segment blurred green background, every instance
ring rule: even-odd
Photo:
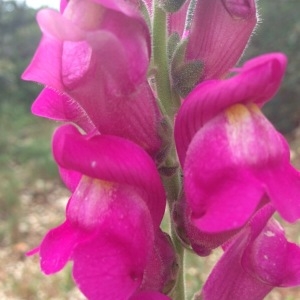
[[[57,275],[47,278],[39,272],[38,257],[26,258],[23,254],[37,245],[45,232],[64,219],[64,207],[67,200],[68,193],[60,183],[55,165],[52,160],[51,153],[50,138],[56,124],[52,122],[32,116],[30,112],[31,104],[41,89],[40,85],[21,81],[20,76],[32,57],[41,36],[35,20],[35,10],[17,2],[0,0],[0,165],[0,259],[1,263],[0,274],[0,299],[83,299],[73,287],[69,268]],[[293,148],[294,163],[299,165],[299,144],[300,98],[300,0],[260,0],[258,4],[261,19],[243,59],[243,60],[267,52],[280,51],[286,53],[289,63],[285,79],[280,91],[265,108],[265,112],[269,118],[282,133],[286,135]],[[187,285],[190,297],[199,287],[218,257],[217,253],[209,259],[203,260],[189,256],[187,263]],[[299,289],[275,290],[268,299],[300,299]],[[290,234],[294,241],[299,242],[299,226],[291,230]]]

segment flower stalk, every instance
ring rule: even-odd
[[[168,52],[167,49],[167,15],[165,11],[159,6],[159,0],[153,2],[153,8],[152,45],[152,49],[155,83],[157,95],[158,100],[161,108],[164,113],[169,116],[173,116],[175,111],[173,102],[172,98],[172,94],[169,76]]]

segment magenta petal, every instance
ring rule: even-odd
[[[228,299],[238,299],[255,300],[262,299],[276,286],[290,286],[299,285],[300,281],[300,274],[299,270],[300,260],[300,247],[288,242],[285,237],[283,230],[277,221],[271,220],[266,224],[266,223],[274,211],[271,205],[267,205],[260,209],[243,230],[234,238],[225,245],[225,252],[214,268],[203,288],[201,296],[203,300]]]
[[[35,54],[30,64],[27,68],[22,75],[22,80],[28,80],[38,82],[50,86],[55,89],[62,91],[63,89],[63,85],[61,81],[60,74],[61,67],[60,66],[61,62],[62,48],[61,42],[48,37],[44,36],[41,41]]]
[[[61,167],[59,167],[59,173],[61,177],[62,180],[68,189],[72,192],[76,189],[82,177],[82,173],[71,170],[65,169]]]
[[[278,168],[270,168],[269,171],[263,172],[261,175],[263,181],[265,181],[268,187],[268,194],[272,201],[275,207],[281,216],[286,220],[290,222],[295,222],[300,216],[300,203],[299,199],[300,191],[300,173],[293,168],[287,161],[285,164],[283,162]]]
[[[235,229],[224,232],[225,231],[215,233],[207,232],[200,229],[192,216],[192,212],[191,208],[187,205],[184,197],[173,207],[173,220],[176,225],[176,232],[185,245],[190,245],[197,255],[202,256],[208,256],[212,250],[220,246],[237,233],[241,229],[239,228]]]
[[[73,275],[80,290],[91,300],[106,299],[129,299],[136,291],[142,282],[144,270],[150,256],[150,250],[153,246],[153,231],[150,214],[145,204],[127,199],[124,201],[112,201],[110,211],[103,217],[105,219],[99,228],[97,234],[91,239],[78,245],[75,250],[72,257],[74,261]]]
[[[65,18],[56,11],[51,9],[41,9],[37,15],[37,19],[39,26],[41,30],[46,36],[50,36],[57,39],[61,41],[65,40],[74,41],[79,41],[85,39],[85,32],[69,20]]]
[[[72,99],[70,99],[67,95],[61,94],[49,88],[45,88],[40,94],[35,101],[32,106],[32,113],[38,116],[47,118],[59,121],[69,121],[73,122],[78,125],[87,132],[95,130],[95,126],[90,119],[84,110],[80,106],[79,104]]]
[[[299,245],[298,245],[288,242],[286,252],[287,252],[286,259],[286,265],[290,267],[289,268],[285,270],[285,272],[282,281],[280,285],[282,287],[290,287],[300,285],[300,249]]]
[[[300,284],[300,274],[299,270],[300,260],[300,247],[287,241],[283,229],[277,221],[271,220],[263,230],[248,246],[245,250],[242,260],[242,265],[246,272],[264,284],[271,286],[294,286]]]
[[[265,284],[245,271],[242,265],[243,254],[246,249],[263,229],[266,223],[275,210],[269,205],[267,205],[260,210],[259,210],[243,231],[238,234],[226,247],[225,252],[212,271],[203,287],[200,297],[194,299],[213,300],[242,299],[249,300],[255,300],[262,299],[271,291],[273,287]]]
[[[245,273],[240,263],[240,258],[247,242],[247,231],[244,235],[239,237],[232,248],[228,249],[223,255],[211,273],[204,286],[200,297],[194,299],[211,300],[223,300],[232,299],[255,300],[263,299],[272,289],[272,286],[266,285]]]
[[[248,220],[258,207],[264,193],[262,187],[256,182],[252,182],[249,180],[243,180],[237,176],[231,181],[223,182],[221,187],[213,192],[215,193],[210,197],[208,194],[204,201],[199,201],[198,205],[206,208],[203,211],[203,215],[198,216],[196,212],[194,217],[193,214],[191,220],[194,225],[201,230],[208,233],[215,233],[237,229],[242,227]]]
[[[66,211],[67,219],[73,224],[85,230],[98,232],[97,231],[107,220],[108,215],[110,215],[115,205],[114,201],[119,201],[124,207],[124,209],[127,208],[128,204],[134,202],[136,210],[147,207],[144,200],[137,189],[131,186],[115,183],[103,181],[85,176],[82,176],[80,182],[73,193],[67,207],[67,213]]]
[[[74,127],[70,125],[59,127],[54,136],[53,145],[53,151],[55,159],[60,166],[66,169],[75,170],[92,178],[96,178],[107,181],[130,185],[145,192],[145,200],[150,210],[153,215],[155,226],[159,225],[164,213],[166,203],[164,190],[158,173],[155,164],[151,158],[145,151],[135,144],[127,140],[117,137],[100,135],[89,139],[79,133],[74,134]],[[83,156],[85,160],[78,160],[78,156]]]
[[[100,236],[96,239],[87,243],[79,245],[76,249],[73,256],[74,262],[73,275],[79,288],[90,300],[107,299],[114,299],[119,300],[127,299],[131,296],[141,283],[143,272],[142,266],[134,268],[132,260],[134,259],[128,252],[128,248],[111,236],[111,239],[107,235]]]
[[[286,266],[286,258],[287,242],[281,227],[272,220],[264,229],[246,250],[242,258],[242,265],[247,272],[251,275],[267,285],[276,286],[280,285]]]
[[[79,228],[75,228],[66,220],[62,225],[49,231],[42,241],[40,246],[41,268],[45,274],[51,274],[60,271],[65,265],[68,261],[72,255],[74,249],[77,245],[82,239],[85,234],[84,232],[81,232]]]
[[[107,0],[91,0],[94,2],[99,4],[106,8],[119,12],[127,16],[132,18],[137,17],[135,18],[140,18],[138,11],[138,6],[135,6],[135,1],[133,0],[127,1]]]
[[[232,138],[229,133],[231,130],[225,122],[224,124],[225,119],[220,115],[204,126],[194,137],[188,149],[186,160],[184,166],[184,185],[186,196],[186,202],[192,211],[191,221],[201,230],[208,232],[215,232],[232,230],[243,226],[256,209],[260,202],[265,192],[264,184],[256,178],[251,169],[252,160],[256,156],[260,158],[261,153],[256,154],[254,150],[248,158],[247,150],[253,140],[251,135],[252,127],[248,131],[247,126],[243,124],[239,127],[248,138],[250,144],[244,145],[243,142],[239,142],[239,135],[237,130]]]
[[[69,0],[61,0],[60,3],[60,11],[62,14],[67,5]]]
[[[128,66],[126,71],[130,73],[130,77],[136,82],[140,80],[146,72],[148,67],[150,55],[150,35],[145,21],[140,14],[138,7],[129,1],[95,0],[91,2],[99,4],[99,7],[92,5],[85,0],[80,7],[77,3],[72,7],[70,16],[64,12],[65,17],[70,17],[76,25],[81,26],[80,22],[88,22],[94,12],[96,14],[94,27],[91,30],[101,29],[112,33],[121,43],[120,49],[124,50],[128,59]],[[86,14],[87,18],[82,18],[81,11],[87,9],[89,9],[89,14]],[[118,56],[110,56],[116,58]],[[97,57],[103,61],[101,57]]]

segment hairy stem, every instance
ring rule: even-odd
[[[172,95],[169,77],[169,66],[168,62],[167,41],[167,16],[165,12],[158,6],[158,1],[154,1],[153,10],[153,27],[152,48],[153,60],[155,79],[156,88],[158,99],[162,108],[162,111],[170,117],[174,115],[172,101]]]

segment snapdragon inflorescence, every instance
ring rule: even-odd
[[[49,274],[60,271],[68,261],[73,261],[73,277],[77,286],[88,299],[137,300],[184,299],[184,248],[188,249],[200,256],[207,256],[216,248],[221,246],[225,252],[194,299],[211,300],[261,300],[276,286],[294,286],[300,284],[300,247],[286,240],[283,229],[272,217],[275,212],[288,222],[293,222],[300,218],[300,173],[291,166],[288,144],[261,112],[261,107],[275,95],[281,83],[286,67],[286,57],[280,53],[267,54],[248,61],[241,68],[234,68],[241,56],[257,23],[257,10],[255,0],[144,0],[61,0],[60,12],[49,9],[42,9],[36,16],[43,36],[33,59],[23,75],[23,79],[39,82],[45,86],[33,104],[32,113],[64,123],[55,131],[52,142],[54,158],[58,166],[62,180],[71,192],[64,223],[49,231],[33,253],[39,252],[42,272]],[[160,228],[167,206],[171,221],[169,235]]]

